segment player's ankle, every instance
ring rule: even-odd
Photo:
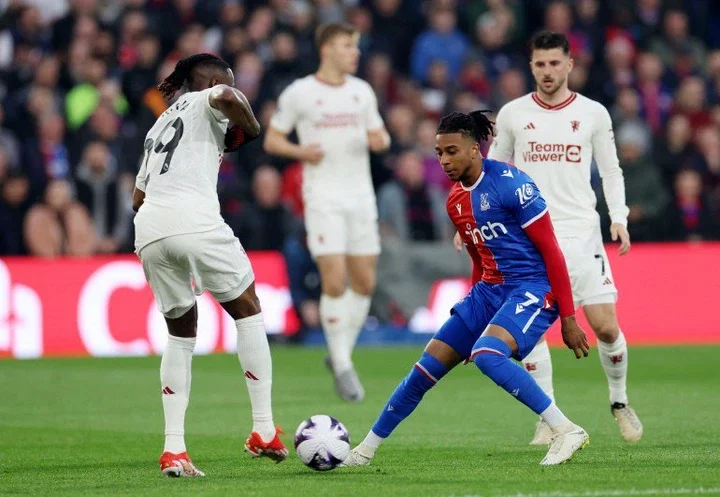
[[[356,451],[361,455],[368,458],[373,458],[378,447],[372,447],[365,443],[366,442],[362,442],[356,447]]]
[[[259,434],[263,442],[268,443],[274,439],[276,435],[276,429],[271,420],[270,422],[254,423],[253,427],[253,431]]]

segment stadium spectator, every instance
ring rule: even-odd
[[[625,180],[627,204],[629,209],[628,220],[628,229],[636,241],[645,241],[657,238],[660,217],[668,204],[668,195],[656,166],[652,163],[648,154],[650,143],[649,135],[644,128],[635,123],[626,123],[619,127],[616,134],[619,158]]]
[[[133,246],[129,237],[131,230],[131,197],[128,190],[122,186],[119,180],[116,160],[105,143],[97,141],[89,143],[83,153],[83,158],[76,171],[76,180],[77,200],[87,209],[94,225],[97,243],[95,250],[99,253],[117,253],[121,248],[126,251]]]
[[[718,239],[718,222],[713,205],[708,197],[703,191],[703,178],[695,169],[682,169],[675,178],[674,191],[674,197],[665,216],[666,238],[670,240],[685,241],[694,241]]]
[[[675,66],[678,60],[686,56],[690,56],[692,65],[688,69],[688,73],[695,69],[703,67],[705,60],[705,50],[702,43],[697,39],[690,35],[689,30],[689,20],[687,14],[681,10],[672,9],[667,11],[664,16],[663,25],[663,36],[655,37],[651,42],[651,50],[658,54],[666,66]]]
[[[421,155],[408,150],[398,157],[395,169],[395,179],[382,186],[378,193],[378,210],[381,234],[385,237],[394,237],[406,242],[418,241],[423,242],[447,239],[453,233],[447,221],[445,206],[446,193],[434,185],[426,184],[424,177],[424,168]]]
[[[655,148],[653,154],[653,159],[659,168],[662,175],[664,183],[669,190],[674,183],[675,177],[680,168],[685,167],[690,165],[690,160],[694,154],[694,148],[691,142],[692,135],[689,120],[684,116],[680,115],[676,115],[669,120],[664,136],[655,141]]]
[[[253,202],[246,203],[240,212],[228,221],[236,236],[241,240],[246,250],[271,250],[278,251],[283,248],[286,238],[295,228],[296,220],[288,209],[281,203],[281,191],[282,179],[277,169],[265,163],[256,169],[252,183],[252,190]]]
[[[23,255],[27,254],[23,233],[24,220],[33,200],[29,197],[30,186],[29,181],[22,172],[17,170],[13,171],[9,170],[7,159],[0,150],[0,227],[0,255]]]
[[[450,77],[454,80],[458,76],[468,50],[468,39],[456,27],[457,17],[456,12],[450,8],[438,6],[434,6],[430,12],[429,19],[430,28],[419,35],[414,42],[411,57],[411,72],[414,79],[420,82],[428,81],[430,67],[437,59],[446,62]]]
[[[44,197],[44,201],[33,205],[25,217],[24,226],[24,238],[29,254],[42,257],[58,257],[64,255],[85,257],[93,254],[96,244],[96,239],[91,219],[85,207],[80,204],[73,198],[71,185],[67,180],[55,179],[48,184]]]
[[[4,116],[3,108],[0,105],[0,147],[1,153],[5,158],[10,168],[15,168],[20,166],[20,147],[17,139],[11,131],[3,126]]]

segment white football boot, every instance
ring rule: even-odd
[[[546,455],[540,463],[542,466],[556,465],[569,461],[576,452],[586,447],[589,443],[589,435],[584,429],[574,424],[570,423],[556,432],[551,441],[549,449]]]
[[[611,411],[619,426],[621,434],[627,442],[636,442],[640,440],[643,434],[643,426],[633,408],[626,404],[617,402],[611,405]]]

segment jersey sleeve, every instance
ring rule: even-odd
[[[209,115],[212,119],[219,123],[228,123],[229,119],[218,109],[214,108],[210,103],[210,97],[214,88],[210,88],[204,91],[205,94],[201,100],[202,104]]]
[[[369,131],[374,131],[384,127],[384,123],[378,109],[378,104],[376,96],[371,86],[367,83],[368,103],[366,113],[366,129]]]
[[[292,84],[283,91],[278,99],[277,108],[270,121],[270,126],[284,134],[290,133],[295,128],[298,118],[299,112],[297,107],[299,102],[295,89],[297,88],[295,84]]]
[[[136,177],[135,183],[135,187],[140,191],[145,192],[147,185],[147,164],[146,155],[150,152],[147,150],[145,150],[142,160],[140,169]]]
[[[546,201],[542,196],[539,189],[532,179],[525,173],[517,169],[513,169],[514,174],[512,178],[503,177],[502,180],[507,180],[502,186],[504,190],[504,205],[513,215],[520,226],[524,229],[540,218],[548,211]]]
[[[510,111],[507,105],[501,108],[497,115],[495,124],[496,134],[490,147],[488,154],[488,158],[504,162],[511,162],[514,152],[514,138],[510,121]]]
[[[596,115],[596,126],[592,138],[593,152],[602,181],[603,190],[612,223],[619,223],[626,226],[629,210],[626,204],[624,177],[619,164],[610,114],[604,107],[598,105],[599,109]]]

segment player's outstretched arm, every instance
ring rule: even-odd
[[[240,127],[247,138],[252,139],[259,137],[261,128],[260,124],[255,117],[249,102],[243,93],[236,89],[226,85],[216,85],[210,93],[209,100],[211,106],[219,110],[238,127]]]
[[[552,292],[557,300],[561,319],[563,341],[575,354],[578,359],[582,356],[588,357],[589,345],[585,334],[575,320],[575,310],[571,286],[565,259],[555,236],[549,213],[545,213],[530,224],[524,227],[526,233],[540,253],[545,263]]]

